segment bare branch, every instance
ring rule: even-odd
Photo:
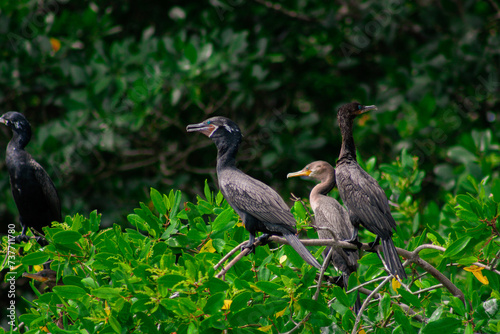
[[[465,303],[465,297],[462,291],[455,286],[447,277],[426,261],[420,258],[417,252],[412,252],[396,247],[397,253],[410,261],[407,263],[413,263],[419,266],[430,274],[440,282],[450,291],[450,293],[461,300]],[[306,240],[302,239],[302,243],[307,246],[327,246],[344,248],[349,249],[356,249],[358,248],[354,245],[344,241],[337,241],[329,239],[310,239]],[[361,249],[368,250],[374,250],[378,251],[382,247],[378,245],[373,248],[367,244],[362,244]],[[268,239],[280,243],[288,244],[285,239],[276,236],[272,236]],[[433,248],[438,249],[435,247],[429,247],[433,245],[427,245],[426,248]],[[421,251],[425,247],[420,247]]]
[[[369,294],[363,303],[356,317],[355,323],[352,331],[351,334],[356,334],[362,314],[364,310],[369,303],[372,298],[377,294],[378,294],[379,289],[380,291],[384,285],[388,283],[393,276],[391,275],[390,275],[385,278],[383,282],[376,287],[374,291]]]
[[[269,1],[263,0],[254,0],[254,1],[263,5],[270,9],[274,10],[286,16],[290,17],[294,19],[297,19],[309,22],[311,21],[315,21],[316,19],[308,16],[304,14],[289,10],[284,8],[281,4],[277,3],[273,3]]]

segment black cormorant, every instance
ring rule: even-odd
[[[391,214],[387,198],[384,192],[375,179],[360,167],[356,159],[356,151],[353,136],[353,122],[356,116],[368,111],[376,109],[376,106],[364,106],[356,102],[340,106],[338,113],[338,121],[342,136],[342,145],[340,155],[336,165],[336,181],[340,196],[349,211],[350,219],[354,227],[354,231],[350,241],[356,243],[358,230],[360,224],[377,236],[375,243],[381,239],[385,259],[392,274],[397,275],[402,279],[407,277],[392,240],[393,230],[396,230],[396,223]]]
[[[27,240],[26,233],[28,226],[34,229],[38,232],[42,232],[42,227],[48,226],[53,221],[61,221],[61,207],[59,198],[55,187],[49,176],[40,164],[35,161],[29,153],[24,150],[31,138],[31,128],[30,124],[22,114],[17,112],[8,112],[0,117],[0,122],[12,129],[13,133],[12,138],[8,144],[6,152],[6,163],[10,178],[11,188],[14,199],[19,212],[22,231],[21,240]]]
[[[333,239],[337,241],[348,239],[353,235],[353,227],[349,219],[349,215],[346,209],[335,199],[327,194],[336,186],[335,175],[335,170],[329,162],[321,161],[316,161],[309,164],[300,171],[288,174],[286,178],[301,176],[309,178],[321,182],[314,187],[310,193],[310,203],[314,213],[314,225],[320,239]],[[337,248],[333,248],[331,258],[331,262],[336,269],[342,271],[342,283],[346,292],[350,274],[358,269],[359,250]],[[355,307],[355,311],[358,312],[361,306],[358,293],[358,298]],[[324,254],[326,256],[330,248],[326,248]]]
[[[217,174],[219,187],[226,200],[242,219],[245,227],[250,232],[250,240],[243,248],[253,248],[256,232],[266,233],[261,237],[265,238],[269,235],[278,235],[283,236],[305,261],[316,268],[320,268],[319,264],[296,236],[295,220],[289,208],[275,190],[260,181],[249,176],[235,167],[235,160],[242,137],[240,129],[236,123],[225,117],[213,117],[201,123],[188,125],[186,131],[191,132],[198,131],[212,139],[218,149],[217,162]]]

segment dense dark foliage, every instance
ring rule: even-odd
[[[427,174],[421,196],[426,204],[434,200],[441,205],[446,192],[470,190],[461,182],[463,174],[472,174],[477,181],[493,172],[494,162],[475,161],[472,156],[498,150],[496,146],[477,145],[488,129],[493,129],[491,143],[498,143],[497,126],[499,56],[498,9],[494,2],[484,1],[434,4],[425,2],[369,1],[346,3],[287,1],[276,11],[266,1],[154,2],[76,2],[60,1],[36,2],[24,0],[2,6],[1,24],[0,97],[3,109],[23,111],[35,127],[34,141],[29,148],[54,177],[63,198],[65,214],[97,208],[107,214],[106,223],[121,221],[139,197],[144,199],[151,184],[166,189],[173,186],[193,194],[201,190],[202,181],[209,173],[214,177],[214,147],[198,138],[185,136],[184,127],[214,113],[236,119],[245,134],[240,160],[241,167],[286,193],[291,189],[298,191],[299,184],[283,182],[290,165],[295,169],[317,158],[334,162],[340,149],[340,136],[335,118],[337,106],[354,99],[379,106],[379,113],[361,120],[355,136],[362,159],[375,155],[381,163],[393,161],[403,147],[419,158],[419,165]],[[1,215],[11,220],[16,211],[7,188],[3,183]]]
[[[498,315],[483,311],[486,300],[498,306],[498,278],[493,270],[485,274],[491,283],[488,287],[455,265],[497,264],[500,143],[499,123],[500,9],[496,1],[354,1],[350,2],[237,0],[183,1],[38,1],[20,0],[3,3],[0,10],[0,114],[13,109],[25,114],[33,126],[33,139],[26,149],[48,171],[58,189],[67,223],[48,234],[53,241],[70,238],[23,262],[24,271],[50,256],[65,264],[65,275],[88,277],[95,253],[109,254],[112,245],[101,240],[109,237],[124,253],[116,256],[132,261],[127,248],[154,247],[152,259],[144,252],[134,258],[162,274],[173,258],[203,246],[211,229],[200,222],[217,220],[226,204],[207,199],[209,206],[198,203],[207,177],[210,188],[215,190],[215,149],[211,142],[185,133],[185,126],[219,114],[237,121],[244,135],[238,159],[240,169],[276,188],[285,199],[292,192],[305,199],[310,190],[297,180],[286,181],[286,174],[318,159],[334,163],[340,150],[341,139],[335,112],[341,104],[354,100],[378,106],[378,111],[357,120],[354,134],[361,166],[377,179],[391,201],[393,215],[399,225],[395,244],[411,251],[425,242],[444,247],[446,252],[428,251],[425,257],[463,290],[470,304],[464,309],[443,289],[413,299],[409,293],[402,292],[404,302],[444,326],[458,326],[464,331],[498,332]],[[125,277],[145,275],[110,263],[101,255],[93,282],[81,283],[71,296],[88,306],[87,296],[105,299],[119,309],[110,323],[93,314],[102,327],[113,326],[113,331],[138,329],[128,316],[131,307],[167,331],[182,323],[186,332],[190,322],[180,316],[186,310],[176,304],[179,322],[163,323],[166,318],[177,319],[157,304],[148,309],[146,299],[168,296],[169,283],[146,281],[143,286],[128,285],[119,291],[92,291],[109,283],[127,285]],[[256,265],[255,281],[267,281],[278,272],[281,280],[273,283],[288,288],[270,298],[279,310],[287,297],[286,319],[303,320],[305,310],[322,310],[310,323],[315,329],[342,317],[350,300],[335,289],[341,303],[318,301],[318,305],[299,301],[310,300],[311,273],[303,265],[300,275],[280,266],[279,253],[269,260],[267,248],[260,247],[252,261],[246,258],[239,266],[247,268]],[[186,213],[165,238],[175,235],[180,244],[166,242],[161,228],[129,217],[139,201],[146,202],[139,210],[155,209],[160,225],[168,223],[175,205],[161,211],[150,195],[151,186],[163,193],[180,188],[176,203],[204,207],[197,216]],[[245,237],[242,227],[227,232],[223,223],[235,223],[227,213],[214,228],[215,256],[183,257],[182,264],[190,262],[207,266]],[[213,302],[238,299],[241,313],[245,297],[253,298],[256,313],[262,311],[261,327],[270,325],[274,316],[263,306],[269,296],[253,288],[236,284],[234,278],[241,268],[228,275],[231,290]],[[406,330],[421,328],[413,320],[407,324],[402,310],[392,308],[389,297],[383,297],[379,310],[375,304],[365,313],[379,331],[394,320]],[[0,233],[6,233],[6,223],[17,222],[17,211],[9,189],[7,169],[0,154]],[[190,298],[191,288],[214,274],[208,267],[197,273],[168,273],[191,279],[185,289],[189,313],[205,306]],[[376,258],[362,257],[359,280],[368,281],[382,273],[368,270]],[[95,209],[102,214],[102,228],[114,226],[105,232],[97,232],[100,216],[82,219]],[[133,304],[136,292],[159,288],[158,295],[143,293],[140,305]],[[9,129],[0,129],[0,148],[5,147],[10,137]],[[198,223],[199,232],[189,231],[194,244],[185,242],[188,224]],[[272,330],[284,331],[294,326],[281,318]],[[119,228],[133,226],[148,233],[149,239]],[[416,282],[421,290],[438,283],[431,277]],[[202,286],[220,293],[226,286],[213,281]],[[343,330],[352,330],[354,319],[351,313],[342,324]],[[228,328],[237,325],[222,312],[210,321],[226,319]],[[207,329],[212,325],[194,322],[188,330]],[[454,320],[445,320],[451,304],[458,314]],[[274,291],[276,287],[259,283],[260,291]],[[25,247],[25,254],[36,254],[37,245]],[[363,231],[362,241],[371,241],[372,236]],[[81,258],[63,257],[76,250]],[[304,224],[308,215],[295,213]],[[273,269],[262,270],[272,259]],[[286,275],[297,275],[297,281],[288,280]],[[78,329],[93,327],[86,321]],[[296,290],[301,299],[293,305]],[[466,319],[461,328],[455,319]],[[79,234],[58,235],[68,230]],[[161,261],[160,250],[169,258]]]

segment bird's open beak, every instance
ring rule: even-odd
[[[0,117],[0,123],[7,124],[7,120],[2,117]]]
[[[212,124],[207,124],[203,122],[201,123],[195,124],[191,124],[186,127],[187,132],[200,132],[208,137],[210,137],[212,134],[217,128],[218,127]]]
[[[311,171],[309,170],[302,170],[300,171],[287,174],[287,178],[295,177],[304,176],[308,177],[311,173]]]
[[[373,110],[377,110],[377,107],[375,105],[371,105],[369,106],[362,106],[362,109],[358,110],[357,115],[359,115],[367,112]]]

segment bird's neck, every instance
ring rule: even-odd
[[[329,175],[313,188],[310,194],[310,201],[311,205],[314,205],[321,196],[326,196],[334,187],[336,183],[335,180],[335,174],[331,173]]]
[[[348,160],[357,160],[356,154],[356,150],[354,141],[353,136],[353,119],[347,117],[345,118],[339,118],[339,124],[341,132],[342,138],[342,145],[339,160],[347,159]]]
[[[239,147],[239,143],[235,142],[221,142],[216,144],[218,150],[217,159],[217,170],[225,168],[231,168],[235,167],[236,163],[236,156]]]
[[[30,137],[26,135],[17,133],[18,132],[13,132],[13,136],[8,145],[8,149],[9,148],[14,151],[23,150],[26,146],[30,140]]]

